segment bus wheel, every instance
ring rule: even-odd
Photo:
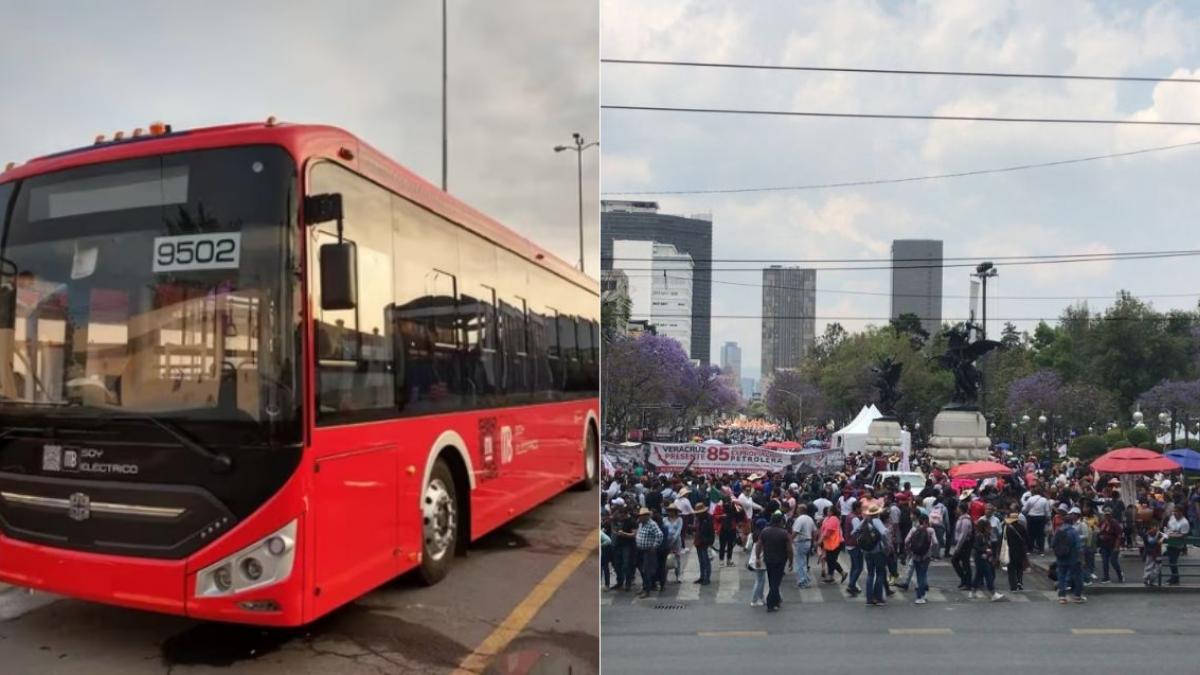
[[[439,458],[434,466],[422,497],[423,542],[421,563],[419,573],[424,584],[432,585],[446,576],[456,549],[458,532],[458,510],[453,475],[445,462]]]
[[[584,456],[584,478],[576,486],[577,490],[584,491],[591,490],[597,484],[599,475],[599,456],[596,443],[595,436],[589,428],[585,443]]]

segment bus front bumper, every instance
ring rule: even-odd
[[[304,623],[301,565],[297,564],[288,578],[276,584],[225,597],[196,597],[196,570],[189,565],[189,560],[160,560],[89,553],[55,548],[13,539],[0,534],[0,582],[65,596],[112,605],[190,617],[197,619],[271,626],[296,626]]]

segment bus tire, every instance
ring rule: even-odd
[[[424,486],[421,498],[422,524],[422,549],[421,562],[418,572],[421,581],[427,585],[435,584],[447,575],[457,550],[460,531],[460,518],[454,476],[444,459],[439,458],[434,465],[428,483]]]
[[[584,451],[584,478],[574,487],[579,491],[588,491],[594,488],[599,481],[600,469],[600,460],[594,428],[589,425],[588,432],[586,436]]]

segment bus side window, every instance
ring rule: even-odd
[[[392,240],[390,193],[332,163],[321,163],[312,168],[309,189],[315,193],[338,193],[342,195],[344,218],[343,239],[355,243],[357,249],[358,303],[355,309],[330,311],[321,310],[318,296],[313,303],[316,312],[315,341],[319,418],[323,422],[347,422],[395,415],[396,407],[393,373],[392,298],[390,284],[380,284],[377,280],[392,278]],[[314,251],[323,243],[337,242],[338,238],[333,224],[321,224],[313,237]],[[319,294],[320,283],[313,283],[313,295]],[[320,270],[314,264],[312,273],[319,276]]]

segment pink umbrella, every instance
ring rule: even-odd
[[[1001,476],[1007,476],[1012,473],[1012,469],[1000,463],[988,461],[980,461],[965,463],[952,468],[949,473],[952,478],[963,478],[976,479]]]
[[[1179,470],[1179,465],[1167,457],[1155,451],[1132,447],[1128,447],[1110,451],[1093,461],[1092,468],[1101,473],[1118,474],[1146,474],[1160,472],[1171,472]]]

